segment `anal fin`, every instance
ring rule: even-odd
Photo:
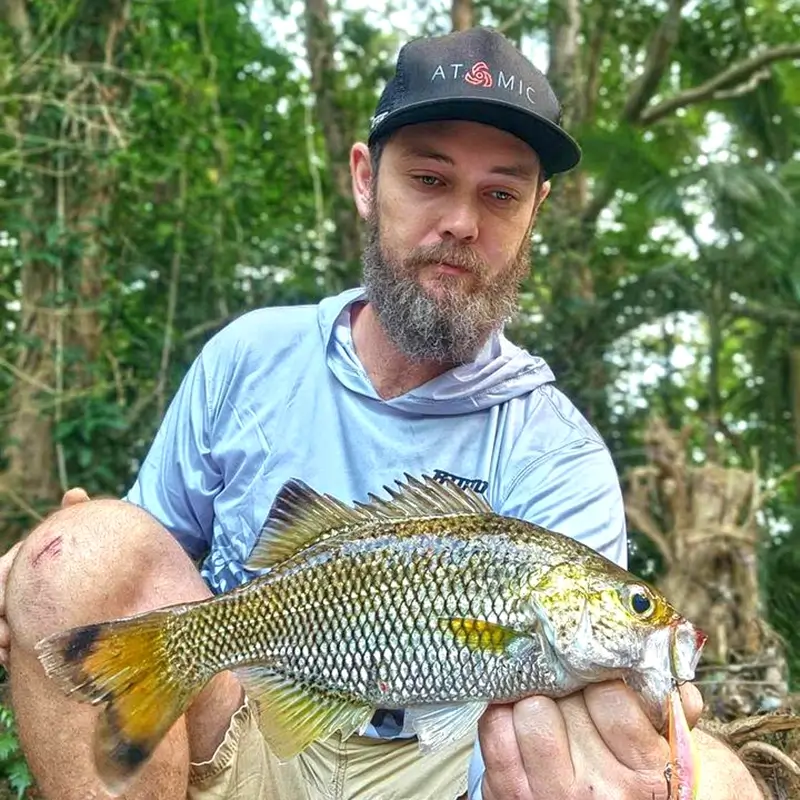
[[[334,695],[304,687],[267,669],[259,667],[248,667],[235,670],[249,698],[257,704],[259,711],[261,732],[278,759],[286,762],[304,750],[315,741],[324,740],[339,730],[344,738],[364,728],[372,717],[373,709],[370,705],[338,695]]]
[[[428,754],[433,753],[459,741],[475,730],[480,717],[488,705],[488,701],[472,701],[472,702],[453,704],[440,704],[408,707],[405,712],[405,727],[417,733],[421,752]]]

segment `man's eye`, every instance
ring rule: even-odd
[[[508,192],[501,190],[495,190],[491,193],[496,199],[502,202],[508,202],[514,199],[513,195]]]
[[[438,180],[435,176],[429,175],[420,175],[416,176],[417,180],[427,186],[434,186],[438,184]]]

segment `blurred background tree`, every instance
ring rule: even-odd
[[[557,179],[532,241],[534,264],[511,335],[551,363],[562,386],[607,439],[626,487],[631,470],[653,468],[653,419],[682,434],[685,481],[709,464],[753,474],[762,498],[755,515],[758,607],[785,641],[789,680],[796,686],[800,670],[796,576],[800,567],[800,279],[798,216],[800,197],[800,7],[784,0],[663,0],[553,0],[523,4],[499,0],[367,4],[351,0],[135,3],[125,0],[3,0],[0,9],[0,526],[4,551],[77,484],[94,494],[120,495],[129,486],[177,384],[203,343],[231,318],[257,305],[310,302],[359,282],[361,229],[350,194],[347,158],[351,142],[366,136],[368,121],[401,44],[411,36],[489,23],[507,33],[550,78],[563,98],[566,124],[585,149],[581,168]],[[651,534],[638,528],[631,515],[631,565],[645,576],[663,580],[671,568]],[[677,530],[653,494],[650,509],[665,536]]]

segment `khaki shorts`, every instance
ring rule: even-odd
[[[225,738],[210,761],[191,765],[187,800],[455,800],[466,793],[468,768],[473,749],[474,738],[470,737],[433,755],[420,754],[416,740],[379,740],[356,736],[344,740],[337,734],[326,741],[316,743],[290,762],[283,764],[272,754],[258,728],[256,708],[246,701],[233,716]]]

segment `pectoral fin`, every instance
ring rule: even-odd
[[[534,646],[536,641],[533,635],[481,619],[460,618],[440,618],[439,623],[441,629],[454,635],[457,641],[471,650],[485,652],[494,654],[515,656]]]
[[[406,726],[418,735],[420,751],[427,754],[435,752],[464,738],[476,728],[479,719],[489,703],[482,701],[475,701],[467,703],[419,706],[406,709]]]
[[[258,704],[261,731],[270,747],[281,761],[288,761],[315,741],[324,740],[337,731],[346,737],[364,728],[372,717],[373,709],[368,705],[346,697],[310,690],[264,668],[250,667],[235,670],[249,698]]]

